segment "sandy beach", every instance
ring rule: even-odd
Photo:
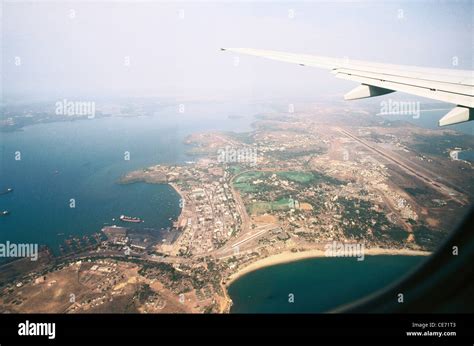
[[[181,222],[184,217],[184,213],[183,213],[185,205],[186,204],[182,203],[185,199],[183,192],[182,192],[176,184],[169,182],[168,185],[172,187],[179,195],[181,200],[179,204],[184,206],[181,209],[180,214],[175,222],[175,226],[178,226]]]
[[[310,258],[326,257],[324,250],[307,250],[309,251],[293,252],[289,251],[274,255],[268,257],[254,262],[232,274],[225,283],[227,287],[233,282],[242,276],[253,271],[269,266],[285,263],[287,263]],[[404,249],[394,249],[372,248],[365,250],[365,256],[382,255],[392,255],[415,256],[427,256],[431,254],[431,252],[418,250]]]

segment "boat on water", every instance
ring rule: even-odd
[[[10,214],[10,212],[6,210],[5,210],[1,212],[0,216],[6,216]]]
[[[144,221],[137,217],[133,217],[122,215],[121,214],[120,219],[120,220],[124,222],[139,223]]]
[[[13,192],[13,188],[8,188],[2,192],[0,192],[0,195],[7,194],[11,192]]]

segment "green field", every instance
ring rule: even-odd
[[[243,192],[254,192],[258,191],[258,186],[251,183],[253,181],[260,178],[265,177],[267,173],[263,172],[251,171],[252,172],[247,172],[242,174],[235,179],[233,183],[233,186],[237,189]]]
[[[274,173],[280,179],[289,181],[301,186],[303,188],[307,185],[313,185],[321,183],[339,185],[345,183],[337,179],[329,176],[328,176],[323,173],[315,171],[283,171],[281,172],[277,171],[273,172],[259,171],[250,171],[241,174],[236,177],[233,183],[233,186],[240,191],[245,193],[249,193],[270,191],[274,189],[273,185],[268,182],[261,184],[253,184],[252,182],[259,179],[264,180],[268,180]]]
[[[257,192],[258,190],[257,186],[250,183],[242,182],[244,183],[234,183],[233,186],[237,189],[242,192],[250,193],[251,192]]]
[[[281,210],[285,210],[290,208],[290,200],[287,198],[283,198],[276,201],[270,202],[262,202],[264,201],[252,203],[248,208],[250,213],[253,214],[261,214],[272,211]]]
[[[296,172],[288,171],[286,172],[277,172],[276,174],[280,179],[284,179],[295,182],[303,184],[306,184],[312,182],[315,178],[314,174],[311,172]]]
[[[249,183],[255,180],[260,179],[268,179],[271,175],[276,174],[279,178],[299,183],[304,183],[302,184],[308,183],[312,181],[317,177],[311,172],[295,172],[291,171],[277,172],[268,172],[252,171],[244,173],[237,177],[234,182],[234,185]]]
[[[315,171],[265,171],[249,171],[239,175],[234,179],[233,186],[241,192],[246,193],[269,193],[271,195],[278,191],[277,195],[279,199],[275,201],[259,201],[249,204],[247,207],[248,212],[252,214],[261,214],[273,211],[286,210],[290,208],[289,198],[282,197],[289,194],[284,192],[285,188],[281,185],[277,187],[272,184],[269,178],[274,174],[281,180],[289,181],[297,185],[300,189],[304,189],[308,185],[314,185],[322,183],[339,185],[344,183],[343,182],[319,172]],[[253,184],[253,182],[259,179],[265,182],[258,184]]]
[[[234,184],[244,183],[248,183],[252,181],[260,178],[265,177],[271,175],[267,172],[251,171],[243,173],[234,180]]]

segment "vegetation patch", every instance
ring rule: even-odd
[[[424,248],[428,250],[435,250],[440,243],[446,238],[447,234],[441,231],[436,231],[427,227],[424,225],[420,225],[414,229],[414,235],[416,243]]]

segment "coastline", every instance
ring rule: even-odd
[[[176,184],[175,184],[171,182],[166,183],[173,188],[178,194],[180,197],[180,204],[181,208],[180,209],[180,213],[176,221],[175,222],[175,226],[179,226],[184,216],[184,212],[185,204],[181,202],[185,201],[185,198],[183,193]]]
[[[251,263],[229,276],[225,285],[227,289],[234,281],[249,273],[266,267],[303,260],[306,259],[327,257],[324,250],[319,250],[315,249],[306,251],[296,252],[287,251],[261,259]],[[373,248],[365,250],[365,256],[386,255],[422,256],[427,256],[431,254],[431,252],[419,250],[403,249],[394,249]]]
[[[230,313],[233,302],[229,294],[228,289],[230,285],[243,276],[247,274],[267,267],[314,258],[326,258],[326,251],[319,249],[312,249],[310,250],[300,251],[296,252],[286,251],[260,259],[246,265],[230,275],[220,283],[223,294],[222,300],[219,301],[219,307],[220,313]],[[419,250],[405,249],[389,249],[376,247],[365,250],[364,256],[390,255],[413,256],[427,256],[432,254],[432,252]],[[175,228],[180,225],[185,217],[185,203],[181,208],[180,213],[177,219],[174,223]],[[172,182],[165,182],[177,192],[181,200],[185,200],[184,194],[180,189],[178,185]]]

